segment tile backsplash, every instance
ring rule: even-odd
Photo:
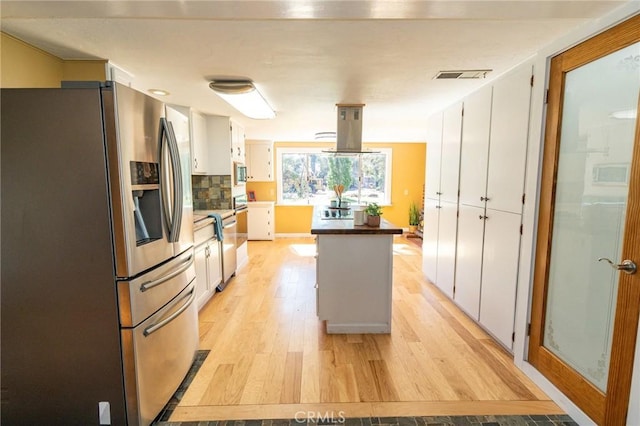
[[[194,210],[204,210],[227,209],[232,209],[232,204],[231,175],[212,175],[206,176],[196,175],[192,175],[192,185]]]

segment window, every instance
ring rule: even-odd
[[[335,198],[334,185],[344,185],[342,200],[365,204],[371,202],[375,202],[382,205],[389,205],[391,201],[390,193],[391,185],[391,156],[393,151],[389,148],[379,149],[377,153],[370,153],[343,155],[322,152],[321,148],[277,148],[277,177],[278,203],[287,205],[308,205],[329,204],[330,200]]]

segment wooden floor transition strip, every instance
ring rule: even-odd
[[[443,401],[438,402],[387,402],[296,404],[267,404],[224,406],[177,406],[169,420],[173,422],[228,420],[267,419],[294,419],[302,416],[306,418],[310,413],[322,416],[333,413],[334,417],[341,416],[347,418],[378,417],[456,416],[493,415],[501,415],[564,414],[563,410],[551,401]]]

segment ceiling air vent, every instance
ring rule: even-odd
[[[481,79],[485,78],[488,73],[493,70],[487,69],[482,70],[462,70],[440,71],[433,79]]]

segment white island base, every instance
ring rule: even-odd
[[[391,327],[393,244],[393,235],[389,234],[317,234],[316,292],[317,314],[321,320],[326,320],[326,333],[391,333]]]

